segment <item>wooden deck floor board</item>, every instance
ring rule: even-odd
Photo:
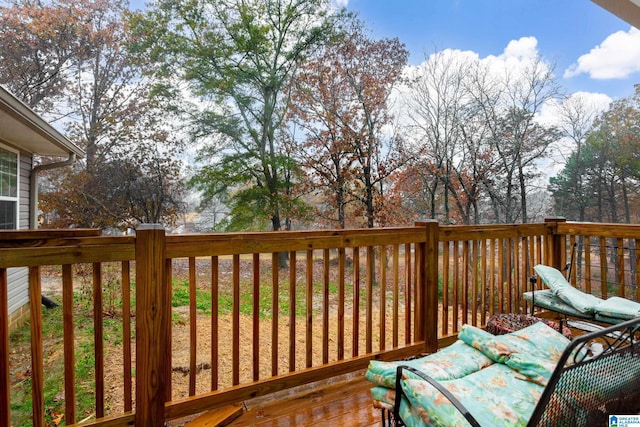
[[[248,401],[247,410],[244,414],[228,425],[232,427],[274,427],[307,426],[356,427],[379,426],[381,421],[379,410],[373,408],[370,392],[372,384],[362,376],[283,398],[276,400],[263,401],[254,406]]]

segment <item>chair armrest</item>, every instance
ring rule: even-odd
[[[394,405],[394,416],[396,420],[401,421],[400,413],[400,402],[405,394],[402,388],[402,371],[407,370],[411,372],[427,382],[435,388],[446,397],[455,408],[462,414],[472,427],[481,427],[478,421],[474,418],[466,407],[448,390],[440,383],[436,380],[422,372],[412,367],[403,365],[397,367],[396,378],[396,395]]]

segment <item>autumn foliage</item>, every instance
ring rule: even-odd
[[[40,187],[42,220],[47,226],[125,228],[144,222],[176,223],[189,196],[203,213],[215,206],[214,219],[199,229],[256,230],[319,227],[373,227],[409,224],[419,219],[434,218],[446,224],[537,221],[553,213],[577,220],[637,221],[640,163],[637,158],[638,94],[617,101],[604,113],[580,116],[562,113],[571,100],[563,95],[551,64],[539,55],[512,57],[503,63],[447,49],[427,55],[420,65],[408,65],[409,52],[398,38],[372,38],[363,22],[326,0],[206,0],[199,2],[160,0],[141,12],[131,12],[125,0],[16,0],[0,3],[0,82],[65,132],[87,155],[71,169],[50,171]],[[544,123],[538,119],[544,109],[560,105],[556,124]],[[557,151],[565,155],[563,169],[548,181],[550,166],[557,170]],[[34,165],[58,160],[35,158]],[[578,103],[575,114],[588,108]]]

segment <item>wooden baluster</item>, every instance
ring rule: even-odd
[[[585,292],[592,293],[592,288],[591,265],[591,241],[590,236],[585,236],[584,241],[584,252],[585,274]],[[637,259],[640,261],[640,258]],[[637,272],[640,274],[640,271]]]
[[[452,332],[455,333],[459,331],[459,310],[461,305],[460,300],[460,285],[459,262],[459,248],[460,242],[456,240],[452,242],[453,246],[453,288],[452,292],[453,306],[453,314],[452,318],[453,328]]]
[[[72,270],[72,266],[68,264],[62,265],[63,309],[63,327],[64,377],[65,405],[65,423],[72,424],[76,423],[76,416],[75,387],[76,383],[75,378],[75,345],[74,322],[74,312]]]
[[[393,247],[393,337],[392,344],[394,348],[398,347],[399,343],[399,245],[396,243]]]
[[[383,245],[380,248],[380,284],[379,288],[380,312],[380,344],[379,348],[382,352],[386,346],[386,285],[387,287],[386,266],[387,260],[386,253],[387,247]]]
[[[126,413],[132,411],[132,357],[131,334],[131,294],[130,271],[130,261],[121,261],[122,279],[122,309],[123,331],[123,363],[124,395],[124,409]],[[67,413],[64,418],[67,419]]]
[[[322,318],[323,326],[322,339],[323,337],[322,363],[327,365],[329,358],[329,304],[330,264],[330,249],[324,249],[323,254],[323,287],[322,291],[323,305],[322,304],[323,310]]]
[[[252,331],[253,339],[253,380],[256,381],[259,379],[260,369],[260,292],[260,253],[254,253],[252,265],[253,269],[253,307],[252,311],[253,333]]]
[[[211,363],[212,367],[211,378],[211,390],[213,391],[218,389],[219,370],[218,356],[219,350],[219,340],[218,336],[219,318],[219,304],[218,300],[219,296],[219,263],[218,256],[211,256],[211,305],[212,309],[211,326]]]
[[[374,248],[369,245],[366,249],[366,316],[366,353],[368,354],[372,352],[373,318],[373,287],[375,271],[374,270]]]
[[[279,298],[279,264],[278,253],[272,253],[272,340],[271,344],[272,348],[272,376],[278,375],[278,348],[279,344],[278,340]]]
[[[471,251],[471,273],[472,277],[470,281],[472,288],[472,293],[471,297],[472,299],[472,325],[477,327],[478,311],[478,289],[479,285],[478,278],[478,262],[479,258],[478,251],[478,242],[473,240]]]
[[[617,257],[618,283],[617,282],[618,290],[618,296],[624,299],[626,295],[625,276],[625,270],[624,241],[621,237],[616,240],[617,253]]]
[[[487,278],[487,239],[483,238],[481,241],[481,261],[481,276],[480,280],[481,292],[481,302],[480,300],[481,308],[481,324],[486,325],[487,302],[487,293],[489,288]]]
[[[93,292],[94,306],[93,313],[94,335],[95,378],[96,418],[101,418],[105,416],[104,407],[104,389],[105,385],[104,376],[104,337],[103,314],[102,277],[102,268],[100,263],[93,263]]]
[[[506,283],[507,309],[509,313],[513,312],[513,273],[514,263],[513,238],[507,238],[506,241],[507,246],[506,265]]]
[[[442,287],[443,285],[442,294],[442,308],[441,331],[442,335],[445,336],[449,334],[449,287],[450,279],[449,281],[450,269],[450,257],[449,253],[450,245],[450,241],[444,241],[442,245]]]
[[[405,246],[405,280],[404,284],[405,300],[405,344],[410,344],[412,341],[411,333],[412,329],[411,327],[412,301],[412,279],[411,244],[407,243]]]
[[[608,258],[606,242],[606,238],[601,235],[600,240],[599,254],[600,266],[600,274],[601,284],[601,298],[606,299],[608,295],[607,282],[608,262]]]
[[[522,267],[520,252],[521,245],[522,239],[518,237],[512,239],[513,257],[512,257],[514,264],[511,271],[513,271],[513,275],[511,283],[511,287],[513,290],[513,306],[512,308],[513,312],[519,312],[522,292],[521,285],[521,278],[523,274]]]
[[[172,395],[172,341],[173,337],[172,332],[172,324],[171,320],[172,316],[172,311],[173,283],[172,278],[173,276],[172,259],[165,259],[164,266],[165,269],[163,273],[164,279],[164,286],[163,290],[164,298],[164,307],[168,307],[165,322],[166,322],[165,329],[166,341],[164,353],[165,377],[167,380],[165,384],[165,401],[172,401]]]
[[[240,254],[233,254],[233,270],[232,274],[233,286],[232,333],[232,384],[236,385],[240,383]]]
[[[504,275],[505,267],[504,263],[505,259],[505,239],[501,238],[497,239],[498,251],[498,309],[498,313],[504,313],[505,308],[504,287],[505,289],[504,282],[505,280]]]
[[[463,248],[462,275],[462,279],[461,283],[462,289],[462,320],[463,324],[468,324],[468,317],[469,309],[468,305],[469,301],[469,247],[469,241],[465,240],[463,243]]]
[[[42,314],[41,307],[41,296],[40,267],[29,267],[29,289],[30,311],[31,352],[32,364],[32,401],[33,427],[44,427],[44,383],[43,360]]]
[[[517,295],[521,303],[521,312],[525,314],[529,313],[527,303],[521,295],[528,290],[528,279],[532,273],[530,262],[530,255],[532,252],[530,248],[530,241],[529,237],[522,237],[521,241],[522,243],[521,277],[519,281],[520,285]]]
[[[306,348],[305,352],[306,362],[306,367],[309,368],[313,366],[313,296],[314,292],[313,269],[313,250],[307,250],[306,253]]]
[[[294,372],[296,363],[296,294],[297,290],[296,283],[297,278],[296,271],[297,266],[296,251],[290,251],[289,254],[289,327],[289,372]]]
[[[352,347],[352,354],[355,358],[359,353],[360,320],[360,268],[359,247],[354,247],[353,250],[353,318],[352,322],[353,326]]]
[[[197,309],[196,305],[197,291],[196,268],[196,262],[195,257],[189,257],[188,261],[189,277],[189,386],[188,390],[189,396],[194,396],[196,391],[197,356]]]
[[[496,239],[490,239],[490,255],[489,253],[490,260],[490,301],[489,303],[490,315],[494,315],[496,312],[496,297],[498,294],[496,279]]]
[[[338,318],[337,356],[338,360],[344,360],[345,328],[345,248],[341,246],[338,250]]]

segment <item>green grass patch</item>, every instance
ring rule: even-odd
[[[43,319],[42,325],[44,365],[44,404],[46,425],[65,425],[64,368],[62,346],[63,325],[62,306],[52,309],[44,309],[42,313]],[[93,320],[91,312],[84,303],[77,303],[82,298],[77,298],[74,313],[76,400],[76,413],[79,420],[95,412],[95,358],[93,342]],[[31,367],[30,362],[12,365],[11,412],[11,425],[15,427],[32,426],[32,401],[31,397],[32,383],[30,372]],[[105,350],[122,342],[122,323],[120,318],[104,318]],[[30,328],[28,323],[16,330],[10,337],[12,347],[17,353],[27,355],[30,351]]]
[[[172,306],[175,307],[190,306],[190,294],[189,281],[173,280],[172,299]],[[195,298],[195,304],[197,309],[209,314],[211,313],[211,305],[210,301],[211,299],[210,292],[197,288],[196,287]]]

